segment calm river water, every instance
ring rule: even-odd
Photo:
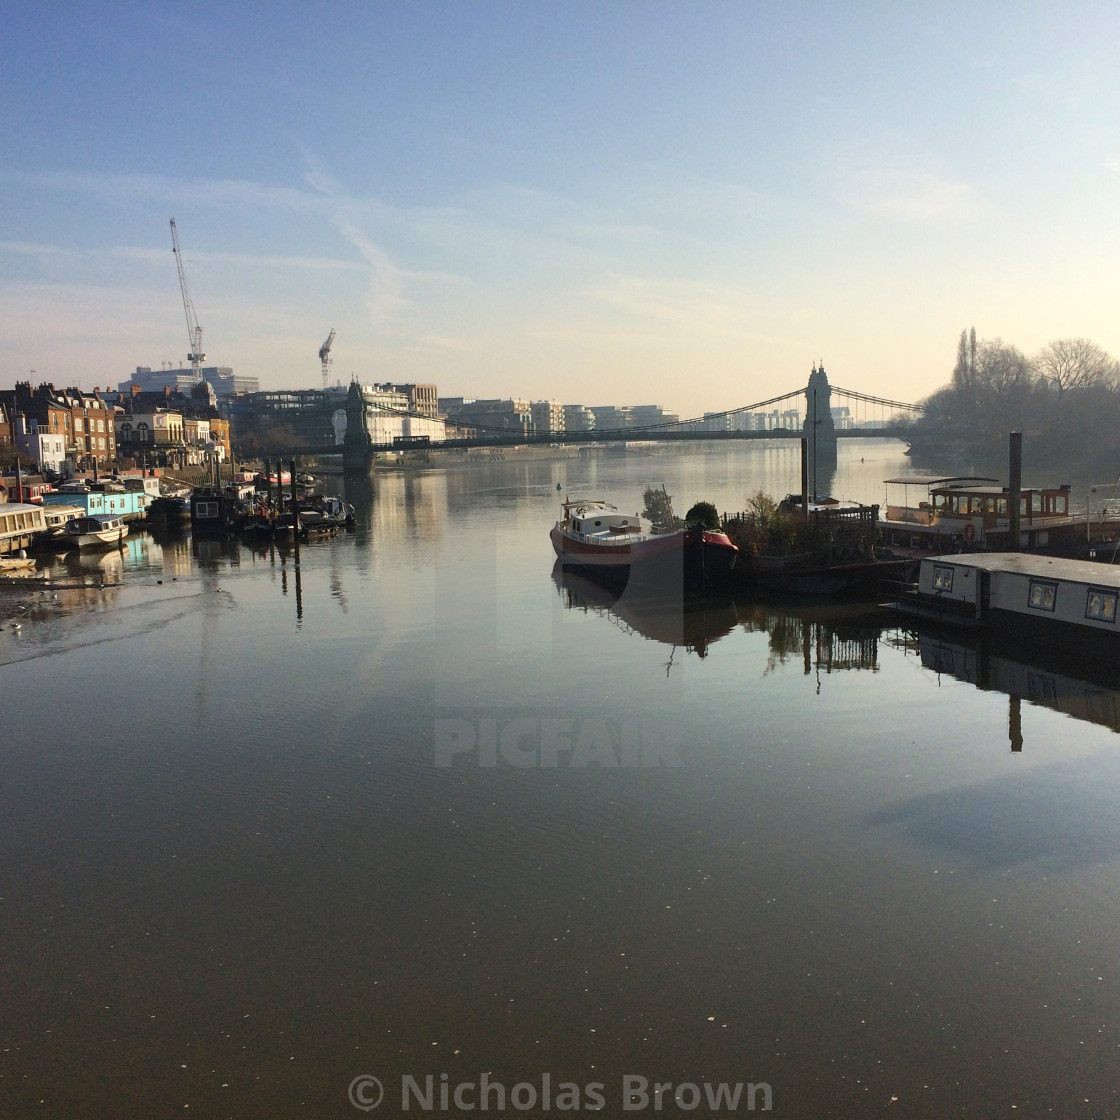
[[[347,490],[360,520],[356,532],[290,553],[140,533],[95,569],[58,569],[55,591],[0,605],[0,1117],[325,1117],[491,1113],[514,1115],[723,1115],[738,1084],[738,1108],[788,1117],[1120,1116],[1120,696],[1101,675],[913,634],[872,610],[749,603],[654,613],[554,575],[548,534],[562,490],[639,509],[643,487],[665,483],[679,510],[702,498],[730,511],[761,487],[778,496],[798,486],[797,448],[754,446],[594,461],[523,461],[377,477]],[[896,443],[843,446],[835,494],[882,502],[881,480],[907,469]]]

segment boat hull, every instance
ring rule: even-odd
[[[727,583],[739,552],[724,534],[697,529],[688,529],[606,545],[578,539],[554,525],[551,534],[554,551],[564,566],[634,590],[645,589],[653,593],[682,589],[688,592],[707,590]]]

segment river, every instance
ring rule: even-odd
[[[703,498],[730,512],[760,488],[778,496],[799,487],[797,447],[749,445],[600,459],[528,460],[377,476],[345,487],[359,519],[355,532],[293,552],[141,532],[99,562],[56,570],[54,584],[0,599],[0,1117],[310,1117],[490,1112],[542,1115],[713,1114],[712,1100],[785,1117],[1112,1116],[1120,1112],[1120,738],[1116,685],[1021,653],[930,640],[867,608],[739,602],[685,615],[644,609],[554,575],[548,532],[563,492],[639,508],[644,487],[664,483],[680,510]],[[898,443],[841,444],[834,494],[882,502],[881,480],[907,471]]]

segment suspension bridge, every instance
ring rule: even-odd
[[[905,439],[911,425],[923,414],[923,406],[829,385],[823,364],[814,367],[807,386],[761,401],[693,418],[625,427],[562,431],[553,430],[529,431],[472,423],[469,434],[437,441],[428,436],[394,438],[391,442],[375,442],[370,435],[372,417],[388,414],[430,421],[432,417],[383,407],[364,398],[354,385],[348,401],[344,459],[347,469],[364,469],[376,453],[420,448],[431,451],[539,445],[583,445],[622,442],[806,439],[812,461],[835,461],[837,440],[892,437]]]

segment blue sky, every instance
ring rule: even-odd
[[[752,402],[802,385],[819,357],[836,385],[915,400],[948,381],[962,327],[1035,351],[1053,338],[1086,336],[1120,357],[1115,275],[1120,246],[1120,6],[1113,4],[478,3],[221,4],[0,4],[0,387],[28,376],[91,388],[186,355],[187,338],[168,226],[175,217],[208,361],[257,375],[265,388],[319,385],[318,346],[334,327],[335,379],[435,381],[444,395],[553,397],[569,403],[660,403],[688,415]]]

